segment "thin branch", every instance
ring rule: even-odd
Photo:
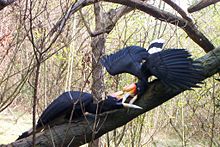
[[[162,21],[167,22],[171,24],[176,25],[183,29],[191,39],[207,52],[208,52],[215,48],[214,46],[203,33],[199,31],[195,25],[191,22],[187,21],[184,19],[180,17],[174,15],[170,13],[159,9],[146,3],[145,1],[139,0],[99,0],[100,1],[104,1],[109,2],[125,5],[134,9],[138,9]],[[53,38],[50,45],[49,45],[45,51],[46,52],[56,40],[63,29],[67,21],[71,15],[77,11],[85,6],[98,2],[99,1],[98,0],[80,0],[73,4],[72,6],[68,11],[66,15],[60,20],[50,32],[48,35],[51,36],[57,31],[58,31],[56,34]],[[103,32],[103,31],[98,31],[93,34],[99,34]],[[112,28],[111,26],[109,30],[113,29]],[[108,32],[108,28],[107,31],[105,30],[107,32]]]
[[[148,88],[145,92],[143,96],[139,97],[136,104],[140,106],[144,109],[140,110],[129,109],[131,110],[123,109],[112,112],[105,113],[98,116],[100,120],[100,125],[102,125],[96,133],[94,138],[97,138],[110,131],[124,125],[133,119],[142,114],[160,105],[169,100],[183,91],[177,90],[170,90],[165,86],[157,79],[150,84]],[[48,138],[52,135],[54,139],[54,145],[59,146],[64,142],[63,146],[70,144],[70,146],[79,146],[88,142],[92,140],[92,134],[93,132],[91,128],[94,124],[94,117],[88,117],[87,115],[87,120],[80,118],[76,120],[69,126],[68,122],[64,124],[52,127],[51,130],[46,129],[46,130],[40,133],[36,134],[36,145],[43,146],[41,147],[48,146],[52,146],[52,141]],[[220,47],[219,47],[212,51],[211,51],[204,56],[199,59],[204,68],[204,74],[206,78],[210,77],[217,72],[220,65]],[[31,146],[30,141],[31,143],[31,136],[10,144],[11,145],[16,147],[18,146],[27,147]],[[63,142],[63,135],[65,135],[68,134],[65,139]],[[72,139],[74,135],[74,140]]]
[[[201,47],[207,52],[212,51],[210,50],[214,49],[214,46],[203,33],[199,31],[195,25],[191,22],[187,21],[184,19],[180,17],[174,15],[168,12],[164,11],[161,10],[142,1],[138,0],[119,0],[121,1],[115,0],[105,0],[103,1],[117,3],[131,7],[136,8],[158,19],[162,21],[164,21],[174,25],[176,25],[183,29],[191,39]]]
[[[118,20],[123,16],[128,13],[135,9],[136,8],[133,8],[125,6],[122,6],[116,9],[112,9],[108,12],[103,14],[106,16],[105,17],[105,23],[104,28],[99,29],[94,31],[92,31],[88,25],[87,20],[86,22],[85,18],[82,13],[80,9],[80,15],[85,26],[88,32],[91,37],[95,37],[101,34],[106,33],[110,33],[113,29]]]
[[[202,9],[207,7],[220,1],[220,0],[200,0],[200,1],[192,5],[188,8],[188,12],[191,13],[198,11],[200,11]]]
[[[191,39],[201,47],[207,52],[208,52],[215,48],[214,46],[203,33],[199,31],[195,25],[191,22],[187,21],[184,19],[180,17],[174,15],[168,12],[164,11],[161,10],[153,6],[152,6],[141,0],[99,0],[109,2],[116,3],[128,6],[129,7],[138,9],[162,21],[164,21],[174,25],[176,25],[183,29]],[[97,2],[97,0],[80,0],[76,3],[74,4],[68,13],[69,14],[65,16],[63,20],[58,23],[54,29],[63,28],[67,20],[70,16],[72,14],[77,11],[83,7]],[[96,33],[97,34],[101,32]],[[55,39],[57,38],[55,37],[54,37]]]

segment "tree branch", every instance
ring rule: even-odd
[[[220,0],[202,0],[192,5],[188,8],[188,12],[191,13],[198,11],[204,8],[216,3],[220,1]]]
[[[105,113],[98,116],[98,123],[94,124],[94,118],[89,117],[85,120],[84,118],[78,119],[77,122],[72,123],[68,124],[68,123],[53,127],[44,131],[40,133],[36,134],[36,145],[43,146],[53,146],[51,145],[59,146],[63,145],[64,146],[70,145],[71,146],[78,146],[88,142],[92,140],[92,134],[95,133],[95,139],[110,131],[124,125],[133,119],[142,114],[162,104],[177,95],[183,91],[172,90],[168,90],[168,88],[163,85],[159,80],[156,80],[151,83],[143,96],[139,97],[136,104],[140,106],[144,109],[143,110],[123,109],[112,112]],[[212,51],[211,51],[204,56],[198,59],[204,67],[204,74],[206,78],[211,76],[217,72],[220,65],[220,47],[219,47]],[[21,146],[24,147],[30,147],[32,139],[30,135],[30,137],[20,140],[10,144],[11,145],[17,147]],[[91,130],[95,124],[97,130]]]
[[[170,13],[159,9],[146,3],[145,1],[139,0],[80,0],[73,4],[71,9],[69,10],[67,16],[66,14],[62,20],[57,23],[50,33],[58,30],[62,31],[58,28],[63,28],[68,18],[74,13],[85,6],[101,1],[116,3],[120,4],[125,5],[132,8],[133,9],[138,9],[162,21],[170,23],[174,25],[176,25],[183,29],[191,39],[207,52],[208,52],[215,48],[214,46],[202,32],[200,32],[194,24],[180,17],[174,15]],[[95,32],[95,35],[99,34],[103,32],[103,30]]]
[[[138,0],[104,0],[102,1],[117,3],[131,7],[136,8],[158,19],[178,26],[184,30],[191,39],[195,42],[207,52],[215,48],[213,44],[207,39],[203,33],[199,31],[195,25],[191,22],[187,21],[184,19],[174,15],[168,12],[164,11],[161,10],[142,1]]]
[[[162,0],[169,5],[175,10],[185,19],[190,22],[192,22],[192,19],[191,18],[187,16],[186,12],[174,2],[171,0]]]
[[[113,9],[106,13],[104,13],[105,17],[105,23],[104,28],[103,28],[93,31],[92,32],[88,25],[83,15],[82,16],[82,12],[80,12],[80,14],[82,18],[82,20],[84,24],[87,29],[87,30],[91,37],[95,37],[101,34],[106,33],[110,33],[119,19],[124,15],[132,11],[133,10],[135,9],[130,7],[124,6],[122,6],[116,9]]]

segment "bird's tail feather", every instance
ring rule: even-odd
[[[33,131],[33,129],[31,129],[29,130],[24,132],[16,139],[19,140],[25,138],[31,135],[32,135]]]

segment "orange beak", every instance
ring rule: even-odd
[[[121,98],[122,100],[124,92],[122,91],[118,91],[109,95],[113,97],[114,97],[120,100]]]
[[[123,88],[123,91],[130,94],[130,96],[135,96],[137,93],[137,88],[135,83],[133,83]]]

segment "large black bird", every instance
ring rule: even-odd
[[[201,71],[202,67],[195,61],[191,58],[191,54],[185,49],[168,49],[158,52],[150,54],[145,48],[137,46],[130,46],[124,48],[113,54],[108,55],[101,58],[101,63],[111,75],[115,75],[123,73],[129,73],[139,78],[139,82],[137,84],[147,85],[149,77],[153,75],[159,79],[165,84],[173,88],[180,89],[190,89],[193,87],[199,87],[195,84],[201,83],[204,78]]]
[[[54,125],[63,123],[66,120],[70,120],[78,118],[83,116],[85,112],[88,112],[94,114],[99,114],[104,112],[122,108],[124,107],[135,108],[140,109],[141,107],[131,104],[126,104],[122,103],[122,100],[120,100],[115,97],[111,96],[107,96],[107,98],[97,103],[93,103],[93,96],[90,94],[85,92],[75,91],[67,91],[69,92],[65,92],[55,99],[43,112],[39,118],[37,123],[36,126],[36,132],[40,131],[44,128],[48,126],[54,126]],[[31,130],[24,132],[17,140],[24,138],[25,138],[31,135],[33,130],[31,128]]]

